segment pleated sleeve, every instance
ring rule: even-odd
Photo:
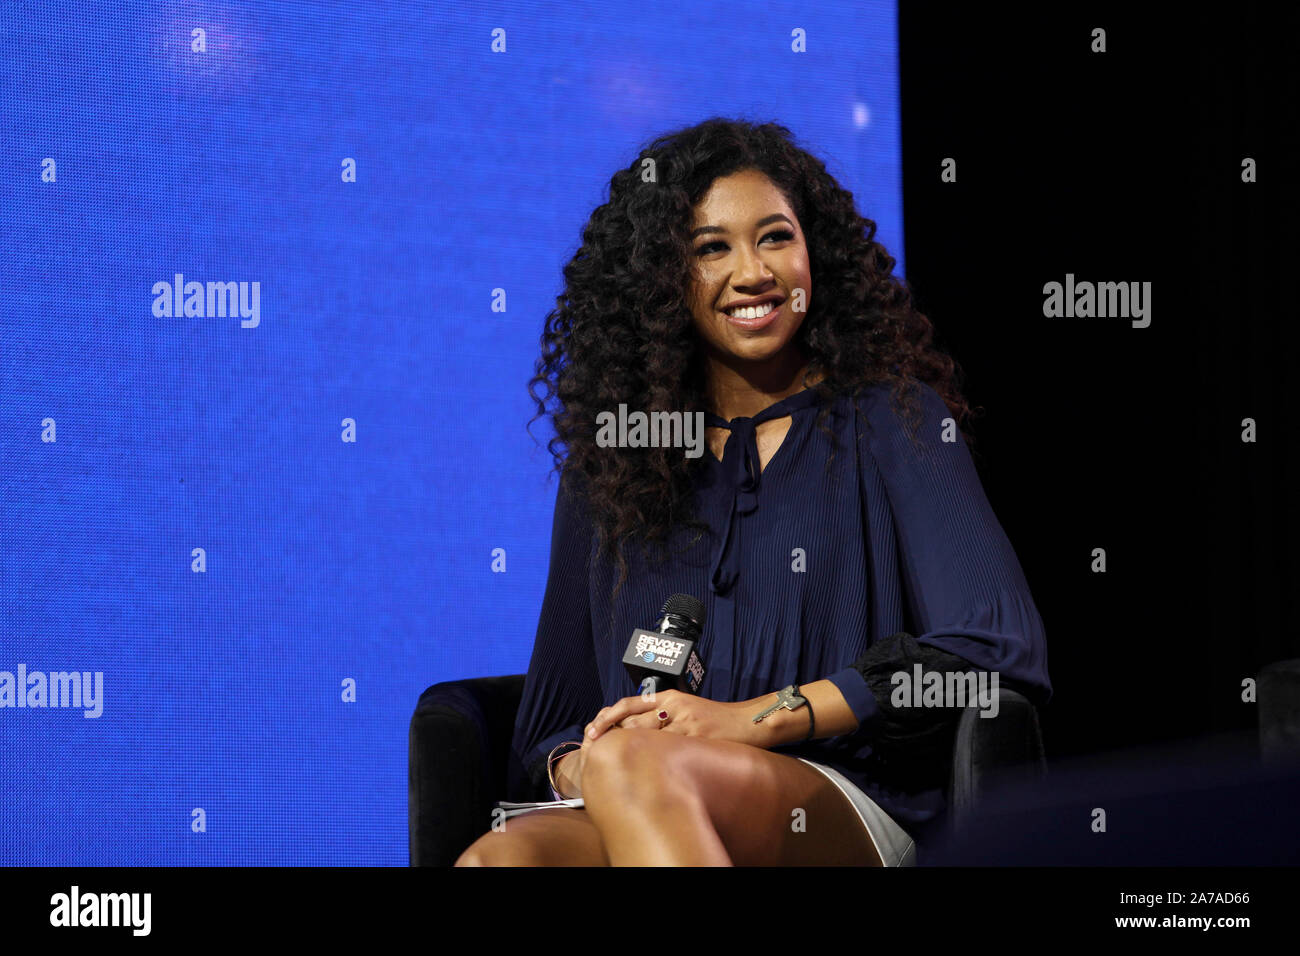
[[[512,747],[532,796],[550,799],[551,791],[547,778],[546,757],[559,742],[581,739],[582,730],[604,704],[593,647],[590,607],[589,564],[593,534],[579,495],[567,476],[558,483],[554,512],[548,574],[536,635],[514,729]]]
[[[892,673],[911,672],[916,661],[926,670],[997,671],[1000,684],[1011,685],[1041,707],[1051,698],[1044,628],[1015,551],[987,501],[968,449],[954,425],[946,430],[954,441],[943,440],[949,410],[935,389],[918,382],[921,414],[915,440],[894,411],[887,390],[878,387],[859,399],[859,464],[862,488],[883,490],[885,502],[862,502],[873,516],[888,515],[889,533],[872,533],[871,545],[893,542],[893,555],[875,555],[871,565],[877,575],[892,571],[894,580],[874,582],[871,593],[896,600],[906,607],[914,634],[902,631],[878,637],[857,662],[831,676],[860,721],[860,730],[888,749],[937,738],[958,713],[938,708],[894,707],[890,702]]]

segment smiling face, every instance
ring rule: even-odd
[[[753,169],[718,178],[694,209],[692,241],[694,273],[689,297],[694,325],[711,358],[731,367],[738,363],[781,364],[791,360],[795,351],[792,341],[811,303],[810,261],[801,225],[782,192],[766,175]]]

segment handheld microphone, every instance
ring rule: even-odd
[[[670,688],[697,695],[705,675],[705,668],[696,648],[699,642],[705,615],[704,605],[695,597],[685,594],[675,594],[664,603],[656,630],[635,629],[622,661],[635,683],[644,689],[648,680],[651,692]]]

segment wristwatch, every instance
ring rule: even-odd
[[[815,718],[810,700],[800,694],[798,685],[791,684],[777,691],[778,701],[764,710],[753,718],[754,723],[760,722],[774,712],[783,707],[792,711],[804,706],[808,708],[810,719],[810,727],[808,736],[805,741],[812,739],[815,731]]]

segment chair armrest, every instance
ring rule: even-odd
[[[1276,661],[1260,669],[1257,676],[1257,689],[1259,732],[1259,749],[1262,760],[1269,765],[1297,760],[1300,756],[1300,658]]]
[[[953,762],[948,794],[951,824],[956,828],[969,816],[977,799],[996,785],[1011,784],[1015,780],[1046,773],[1046,764],[1037,709],[1023,694],[1008,686],[999,686],[998,713],[995,717],[981,717],[981,707],[974,705],[966,707],[958,722],[954,739]]]
[[[491,807],[505,794],[514,721],[522,693],[525,674],[473,678],[434,684],[422,693],[410,722],[408,761],[408,811],[410,866],[451,866],[463,850],[489,829]]]

